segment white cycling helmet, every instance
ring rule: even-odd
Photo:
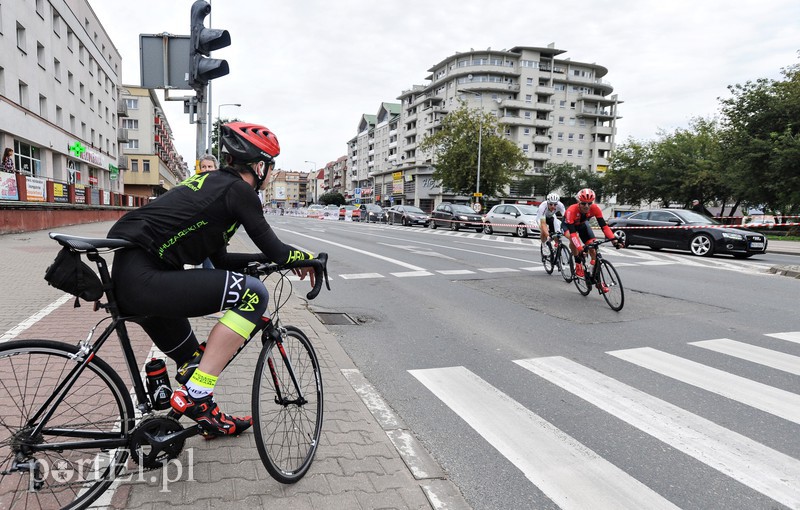
[[[546,200],[549,204],[557,204],[560,200],[560,196],[555,193],[551,193],[547,195]]]

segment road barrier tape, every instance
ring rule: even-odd
[[[758,224],[738,225],[688,225],[656,226],[649,226],[609,225],[612,230],[615,229],[692,229],[715,228],[733,228],[745,230],[755,227],[774,227],[777,225],[773,223],[762,223]],[[800,223],[783,223],[779,226],[800,226]]]

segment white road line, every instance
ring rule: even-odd
[[[400,278],[405,277],[412,277],[429,276],[433,275],[433,273],[423,270],[419,271],[401,272],[389,273],[393,276],[400,277]]]
[[[498,267],[494,268],[479,268],[478,270],[482,272],[490,273],[511,272],[519,272],[519,269],[507,268],[501,267]]]
[[[562,357],[550,357],[515,361],[527,369],[663,442],[759,492],[791,508],[800,508],[800,461],[671,404],[656,398]]]
[[[408,371],[415,377],[512,463],[549,498],[564,510],[603,509],[676,509],[674,505],[600,456],[463,367],[444,368]]]
[[[438,270],[437,272],[444,275],[456,275],[471,274],[475,274],[475,272],[470,270]]]
[[[530,267],[524,267],[520,268],[521,270],[534,272],[539,271],[544,271],[544,267],[542,266],[532,266]]]
[[[3,343],[13,339],[59,307],[66,302],[76,297],[66,294],[21,322],[16,326],[2,335],[0,338],[0,343]]]
[[[672,261],[665,261],[649,260],[647,261],[643,261],[638,263],[638,265],[650,265],[654,266],[667,265],[673,265],[676,263]]]
[[[384,278],[384,276],[378,273],[363,273],[359,274],[341,274],[338,276],[345,280],[354,279],[359,279],[380,278]]]
[[[737,401],[793,422],[800,424],[800,395],[783,390],[664,352],[651,348],[638,348],[608,352],[608,354],[680,381]]]
[[[796,343],[800,343],[800,332],[782,332],[784,333],[765,334],[767,336],[787,341]]]
[[[800,357],[725,338],[720,339],[692,342],[688,344],[721,353],[797,375],[800,375]]]
[[[316,237],[290,230],[281,228],[281,230],[300,236],[315,240],[316,241],[325,243],[349,250],[389,262],[414,271],[425,271],[423,268],[394,259],[356,248],[324,239]]]

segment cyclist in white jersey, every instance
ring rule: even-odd
[[[554,232],[557,230],[556,215],[563,217],[565,213],[565,206],[561,203],[559,194],[551,193],[546,196],[546,201],[542,202],[539,207],[537,213],[536,220],[539,225],[541,238],[541,242],[545,243],[550,236],[550,232]]]

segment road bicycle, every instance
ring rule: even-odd
[[[138,317],[120,315],[104,254],[134,246],[126,240],[86,238],[53,233],[49,236],[63,246],[96,262],[107,302],[95,301],[94,311],[102,309],[109,314],[92,327],[87,337],[76,344],[50,340],[17,340],[0,345],[0,468],[0,508],[86,508],[116,480],[139,470],[159,469],[181,453],[186,439],[201,432],[195,423],[185,429],[174,412],[156,413],[154,396],[147,391],[125,325]],[[257,361],[252,390],[252,406],[256,447],[267,470],[278,482],[293,483],[301,479],[310,467],[320,440],[323,416],[323,388],[319,364],[312,343],[299,328],[281,325],[279,311],[292,292],[288,274],[294,268],[313,267],[317,281],[306,297],[311,300],[320,292],[323,280],[329,290],[326,254],[320,253],[315,259],[284,264],[249,264],[246,273],[265,278],[274,273],[280,274],[273,300],[275,309],[261,335],[262,348]],[[134,389],[129,390],[115,369],[97,355],[101,347],[114,333],[118,337]],[[108,324],[94,341],[95,330],[106,320]],[[289,281],[286,297],[281,296]]]
[[[573,258],[567,244],[567,239],[561,231],[556,231],[546,242],[540,244],[540,251],[543,265],[547,274],[552,274],[555,268],[557,267],[563,279],[569,284],[574,278],[574,263]],[[555,250],[553,247],[555,243]]]
[[[602,256],[598,246],[617,239],[608,239],[600,241],[596,240],[583,246],[582,251],[583,255],[581,264],[584,270],[584,277],[575,276],[573,281],[581,295],[586,296],[591,292],[593,286],[597,289],[611,309],[618,312],[624,307],[624,289],[618,273],[612,264]],[[591,248],[596,250],[596,264],[591,264],[588,252]]]

